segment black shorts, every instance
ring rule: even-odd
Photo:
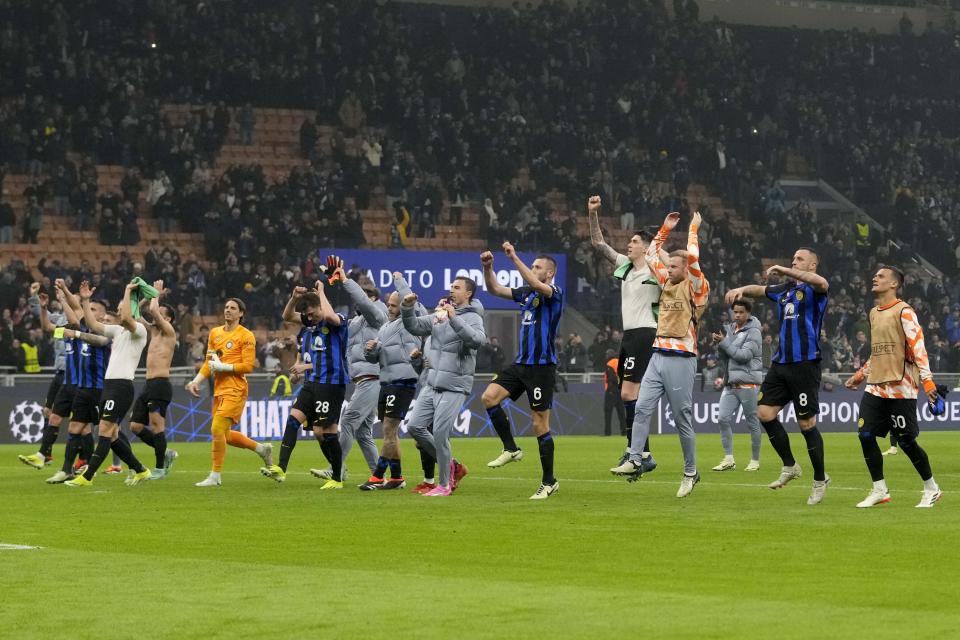
[[[172,387],[169,378],[154,378],[147,380],[143,389],[135,401],[133,407],[133,411],[131,415],[131,423],[149,425],[149,413],[158,413],[161,417],[165,417],[167,408],[172,400]]]
[[[618,361],[617,375],[621,381],[640,383],[653,353],[653,346],[656,336],[656,328],[638,328],[625,331],[622,338]]]
[[[100,412],[101,420],[116,424],[121,424],[133,404],[135,393],[135,388],[132,380],[122,379],[107,379],[104,383],[100,404]]]
[[[59,388],[51,407],[51,415],[56,415],[62,418],[70,418],[72,406],[77,389],[74,385],[62,384]]]
[[[382,421],[384,417],[388,417],[400,420],[404,419],[413,401],[416,391],[416,378],[406,383],[399,383],[393,384],[381,383],[378,401],[378,418]]]
[[[345,396],[346,385],[307,382],[302,387],[294,403],[293,408],[299,410],[307,417],[303,428],[310,429],[314,426],[325,427],[332,423],[338,423]]]
[[[524,365],[512,364],[494,377],[490,384],[495,383],[508,391],[510,399],[516,401],[525,391],[532,411],[548,411],[552,406],[556,367],[555,365]]]
[[[86,424],[98,424],[100,420],[99,404],[101,397],[101,390],[93,388],[80,388],[78,387],[75,392],[70,412],[70,421]]]
[[[44,407],[48,409],[52,409],[57,395],[63,384],[64,374],[63,370],[57,370],[50,382],[46,395]]]
[[[758,397],[758,404],[768,406],[784,406],[792,401],[798,419],[805,419],[818,416],[819,410],[819,401],[818,394],[821,382],[821,369],[819,361],[805,361],[789,364],[773,363],[762,383]]]
[[[861,433],[869,433],[878,438],[883,438],[892,432],[899,438],[909,437],[916,438],[919,434],[919,425],[917,419],[917,401],[913,399],[893,399],[881,398],[864,392],[860,405],[860,417],[858,421],[858,427]]]

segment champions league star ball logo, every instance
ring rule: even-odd
[[[43,408],[40,404],[32,401],[23,401],[15,406],[9,415],[9,426],[14,437],[18,442],[29,443],[35,443],[41,440],[44,423]]]

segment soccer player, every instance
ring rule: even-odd
[[[638,477],[642,472],[642,446],[649,434],[650,421],[662,396],[666,395],[681,442],[684,461],[684,473],[677,495],[678,499],[688,496],[700,480],[696,464],[696,436],[692,421],[692,398],[697,358],[697,326],[709,296],[709,283],[700,270],[698,232],[701,218],[697,211],[690,222],[686,249],[671,252],[665,265],[660,254],[662,246],[679,221],[679,213],[671,213],[665,219],[657,235],[645,254],[650,269],[662,288],[659,304],[659,314],[653,355],[642,379],[636,411],[629,460],[611,470],[614,474]]]
[[[160,298],[167,293],[162,280],[157,280],[153,284],[159,295],[149,301],[149,312],[153,322],[149,326],[150,339],[147,353],[145,386],[134,403],[130,424],[130,430],[155,451],[156,468],[151,471],[150,480],[162,479],[168,474],[177,456],[176,450],[168,449],[165,431],[165,413],[172,400],[172,386],[170,380],[170,368],[178,337],[173,325],[177,314],[170,305],[160,303]]]
[[[623,334],[618,360],[618,376],[621,383],[620,393],[624,408],[626,428],[627,447],[618,464],[627,462],[632,441],[632,430],[640,384],[652,355],[654,342],[656,337],[658,308],[661,291],[660,283],[650,270],[645,257],[653,237],[648,231],[636,231],[627,244],[626,255],[618,253],[604,241],[598,217],[601,204],[600,196],[590,196],[587,204],[590,223],[591,243],[615,268],[613,277],[621,281],[621,303]],[[650,473],[657,465],[649,450],[649,442],[643,442],[642,473]]]
[[[79,298],[69,290],[61,278],[54,282],[64,303],[64,311],[70,326],[77,329],[56,329],[54,338],[63,338],[71,342],[74,359],[74,378],[76,382],[68,410],[66,410],[66,397],[58,397],[55,406],[63,402],[63,408],[58,408],[56,413],[69,415],[67,443],[62,469],[45,481],[51,484],[63,483],[74,476],[74,462],[79,453],[81,462],[78,471],[86,465],[94,450],[92,425],[100,422],[99,407],[106,369],[111,353],[110,339],[104,336],[90,333],[84,318],[84,309]],[[92,319],[99,324],[117,324],[117,317],[108,311],[104,301],[90,299],[88,303]]]
[[[372,476],[358,488],[368,491],[380,489],[391,490],[400,489],[407,486],[402,472],[399,433],[400,422],[405,418],[416,393],[418,374],[411,360],[411,355],[419,355],[423,339],[413,335],[404,327],[400,312],[400,294],[395,290],[389,295],[387,305],[388,312],[387,321],[379,330],[376,338],[367,342],[365,346],[365,354],[369,362],[377,362],[380,367],[380,389],[378,401],[378,417],[382,421],[384,436],[382,451]],[[403,277],[396,271],[393,275],[395,283]],[[386,469],[390,470],[391,478],[386,478]]]
[[[111,339],[111,356],[105,372],[99,411],[100,417],[97,445],[84,472],[64,484],[73,487],[91,486],[93,478],[111,450],[135,473],[125,483],[130,486],[139,484],[150,476],[150,472],[135,456],[127,438],[120,433],[120,425],[133,403],[135,391],[133,382],[141,354],[146,345],[148,335],[145,327],[134,319],[131,310],[131,294],[139,285],[133,283],[126,285],[119,309],[119,324],[106,324],[98,321],[91,308],[91,298],[95,290],[84,280],[79,289],[85,322],[94,333]]]
[[[869,311],[870,324],[871,356],[858,371],[845,382],[846,388],[855,389],[866,379],[867,385],[860,404],[859,436],[866,464],[873,481],[873,489],[856,507],[867,508],[890,502],[890,495],[884,478],[883,457],[876,438],[885,438],[889,432],[896,433],[900,447],[911,461],[925,485],[918,508],[930,508],[940,500],[942,494],[932,472],[927,454],[916,441],[919,434],[917,415],[918,385],[922,386],[930,402],[935,402],[939,396],[930,368],[921,325],[914,309],[896,296],[904,280],[903,272],[893,266],[880,266],[873,277],[872,289],[877,305]]]
[[[439,310],[432,316],[416,316],[417,295],[411,292],[403,295],[401,307],[402,322],[410,333],[417,336],[430,336],[430,345],[425,355],[429,361],[428,384],[420,391],[407,428],[420,445],[439,464],[439,481],[436,487],[423,495],[431,497],[448,497],[456,488],[468,469],[453,458],[449,439],[467,395],[472,389],[477,349],[485,343],[486,337],[483,322],[483,306],[475,299],[476,283],[471,279],[461,276],[454,279],[450,287],[449,297],[441,302]],[[428,427],[433,423],[433,433]]]
[[[68,405],[64,411],[62,403],[58,412],[55,400],[66,383],[68,354],[67,350],[67,341],[61,338],[54,341],[55,357],[55,373],[49,385],[43,409],[44,423],[40,446],[37,453],[29,455],[19,455],[18,459],[25,464],[39,470],[52,460],[52,448],[59,434],[61,422],[65,416],[59,414],[70,410]],[[39,318],[42,330],[52,334],[58,327],[66,326],[67,320],[59,301],[50,301],[46,293],[40,293],[41,286],[39,282],[33,282],[30,288],[29,306],[32,313]],[[72,345],[69,357],[72,357]]]
[[[344,398],[346,385],[349,381],[346,358],[347,322],[343,316],[335,312],[325,295],[323,281],[317,281],[314,292],[302,287],[295,287],[283,313],[284,322],[301,324],[302,328],[298,339],[300,350],[298,360],[290,370],[294,375],[303,377],[304,382],[287,419],[278,465],[261,468],[261,474],[278,482],[284,482],[290,457],[295,447],[301,426],[311,428],[325,457],[331,465],[332,477],[327,479],[321,490],[342,489],[342,451],[337,432],[337,424]],[[296,310],[298,306],[304,308],[299,317]]]
[[[221,473],[227,445],[255,451],[263,460],[266,467],[272,466],[272,444],[256,442],[231,427],[240,422],[248,394],[248,385],[245,375],[253,370],[256,354],[256,339],[253,333],[241,324],[245,311],[245,302],[236,298],[229,298],[224,305],[224,324],[211,330],[208,339],[207,357],[194,379],[185,386],[194,397],[200,398],[200,385],[206,378],[215,378],[211,429],[212,433],[212,469],[207,478],[194,485],[200,487],[221,486]]]
[[[713,341],[717,346],[724,374],[723,381],[724,385],[719,402],[719,428],[725,457],[712,471],[730,471],[736,468],[733,452],[733,426],[738,408],[742,408],[746,423],[751,435],[752,458],[744,471],[758,471],[761,442],[761,429],[757,415],[757,398],[759,386],[763,379],[761,351],[762,334],[760,321],[751,314],[753,304],[747,299],[740,299],[732,304],[734,322],[730,324],[726,335],[717,331],[712,334]]]
[[[794,457],[787,434],[777,415],[788,402],[793,402],[798,423],[805,440],[814,472],[814,482],[807,504],[816,505],[822,501],[829,482],[824,467],[824,449],[822,436],[816,427],[819,408],[818,394],[821,378],[819,337],[828,302],[829,282],[817,273],[818,255],[810,248],[800,248],[794,253],[791,268],[775,265],[767,269],[767,275],[781,275],[787,279],[779,285],[749,285],[729,290],[724,299],[730,305],[744,297],[758,298],[765,297],[776,304],[780,322],[778,351],[774,355],[772,365],[763,381],[758,398],[758,417],[783,465],[780,476],[767,486],[772,489],[780,489],[803,474]]]
[[[531,498],[537,500],[547,499],[560,488],[554,473],[554,444],[549,424],[557,360],[555,341],[563,306],[563,292],[554,282],[557,268],[555,260],[547,255],[538,255],[529,269],[520,259],[511,243],[503,242],[504,254],[512,261],[524,280],[525,286],[511,289],[499,284],[493,269],[494,256],[489,250],[481,254],[485,284],[489,293],[498,297],[512,300],[520,305],[521,318],[518,353],[513,364],[495,376],[484,392],[482,400],[493,425],[503,444],[503,452],[487,466],[495,469],[522,458],[522,451],[514,441],[509,420],[500,403],[508,397],[514,402],[525,392],[531,409],[533,429],[537,438],[542,469],[542,482]]]

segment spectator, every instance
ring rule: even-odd
[[[0,200],[0,244],[9,244],[14,242],[14,228],[16,224],[16,216],[12,206],[6,201]]]
[[[575,333],[571,333],[568,338],[565,353],[565,365],[564,370],[569,373],[584,373],[586,370],[588,359],[587,349],[583,344],[581,337]]]

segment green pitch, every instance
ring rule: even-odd
[[[15,638],[346,638],[395,640],[437,638],[927,638],[956,637],[960,616],[957,605],[960,439],[954,432],[921,436],[946,497],[931,510],[915,509],[922,485],[904,454],[886,459],[892,503],[866,511],[853,508],[871,487],[855,435],[825,435],[830,488],[821,506],[806,506],[811,479],[802,439],[795,433],[792,444],[806,475],[780,492],[764,488],[780,470],[767,443],[760,473],[708,471],[721,457],[718,436],[701,436],[699,451],[703,480],[688,499],[674,498],[680,477],[679,443],[674,435],[656,436],[651,444],[661,467],[632,485],[607,473],[622,449],[622,438],[570,437],[557,439],[558,494],[543,503],[527,500],[540,482],[535,440],[520,439],[527,458],[495,471],[484,466],[499,450],[495,440],[456,440],[455,451],[471,472],[450,499],[428,499],[408,492],[359,492],[363,464],[356,448],[348,462],[353,471],[343,491],[323,492],[305,470],[322,464],[318,446],[300,442],[286,484],[278,485],[256,473],[261,460],[250,451],[229,449],[222,488],[194,488],[208,468],[208,444],[174,445],[182,454],[170,478],[138,487],[124,487],[121,476],[98,476],[90,489],[45,485],[53,471],[36,471],[17,462],[16,454],[34,452],[30,447],[0,447],[0,543],[39,546],[35,551],[0,550],[0,636]],[[404,441],[405,470],[410,480],[420,480],[419,460],[409,440]],[[749,451],[746,436],[736,436],[741,469]],[[141,460],[153,460],[144,444],[134,445]],[[54,455],[63,455],[62,436]]]

